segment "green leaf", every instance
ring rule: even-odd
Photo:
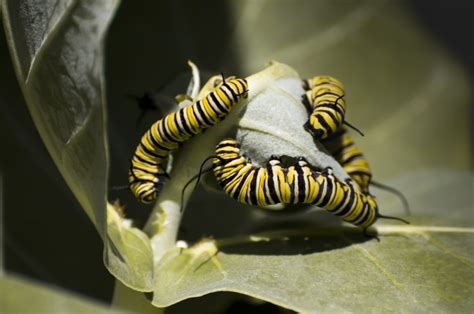
[[[387,311],[408,312],[421,311],[425,312],[440,311],[468,312],[474,305],[471,296],[474,292],[474,233],[472,211],[468,193],[472,192],[473,176],[456,173],[429,172],[408,176],[398,182],[413,193],[408,193],[414,215],[406,218],[413,222],[410,226],[378,223],[376,229],[380,237],[380,242],[364,237],[358,229],[343,227],[318,227],[287,230],[272,229],[268,232],[226,240],[210,241],[202,242],[191,248],[180,253],[179,249],[169,252],[155,272],[154,305],[167,306],[184,299],[218,291],[233,291],[260,298],[297,311],[337,311],[374,312]],[[401,216],[399,204],[389,207],[391,199],[385,195],[379,200],[385,212]],[[428,188],[420,189],[418,180],[433,182]]]
[[[0,303],[0,312],[5,313],[99,313],[116,313],[108,308],[105,304],[98,303],[86,298],[71,294],[65,291],[42,284],[27,280],[16,276],[9,275],[0,277],[0,291],[2,291],[2,299]]]
[[[275,78],[273,82],[266,78],[260,78],[262,72],[257,73],[248,78],[250,90],[254,89],[254,81],[265,83],[265,89],[253,97],[246,106],[244,111],[239,118],[236,138],[241,145],[241,150],[257,165],[266,166],[270,155],[298,157],[303,155],[309,163],[321,169],[331,167],[339,179],[343,180],[349,177],[334,158],[321,146],[317,146],[312,136],[302,127],[308,121],[308,112],[301,102],[301,97],[304,93],[300,76],[290,68],[293,72],[289,71],[285,76]],[[266,71],[273,69],[288,67],[285,65],[274,62]]]
[[[107,249],[104,253],[104,260],[105,264],[111,273],[126,285],[138,291],[151,291],[153,279],[153,254],[149,238],[139,229],[132,226],[129,220],[123,219],[117,211],[117,205],[107,205],[107,226],[108,244]]]
[[[72,1],[52,0],[39,2],[27,0],[21,1],[4,1],[3,10],[3,18],[8,41],[18,80],[34,122],[53,160],[81,205],[105,241],[104,259],[109,270],[120,279],[128,282],[136,289],[149,292],[152,273],[151,262],[151,249],[148,238],[138,229],[120,225],[114,217],[109,218],[111,225],[106,234],[106,224],[108,160],[105,119],[104,59],[104,35],[119,2],[115,0],[85,1]]]
[[[150,313],[157,314],[164,313],[165,309],[159,309],[153,306],[145,296],[145,294],[140,292],[134,291],[125,286],[121,283],[117,281],[115,285],[114,293],[112,303],[112,309],[120,311],[125,311],[128,313],[141,313],[139,314]]]
[[[106,132],[104,122],[103,49],[103,38],[108,25],[117,5],[117,1],[108,0],[94,1],[67,1],[51,0],[44,2],[26,1],[4,1],[3,12],[4,22],[7,38],[19,83],[34,122],[46,146],[59,170],[82,206],[102,236],[105,230],[105,218],[107,163]]]

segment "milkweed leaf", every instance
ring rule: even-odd
[[[106,133],[104,123],[103,40],[108,24],[117,6],[117,1],[58,1],[52,0],[44,2],[30,1],[3,1],[3,15],[7,38],[19,83],[36,126],[46,146],[58,168],[84,209],[99,231],[103,236],[105,229],[105,188],[107,172],[107,154],[105,142]]]

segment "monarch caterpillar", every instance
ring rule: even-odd
[[[372,178],[372,174],[367,161],[363,155],[362,152],[358,146],[356,146],[351,136],[347,133],[347,129],[342,125],[341,128],[327,138],[322,140],[321,143],[344,169],[346,173],[350,176],[352,180],[358,184],[364,194],[369,194],[369,188]]]
[[[344,87],[340,81],[330,76],[317,76],[303,81],[303,86],[306,91],[304,98],[305,103],[312,109],[308,122],[303,126],[317,139],[325,139],[331,134],[337,131],[341,126],[344,120],[346,108],[344,97]]]
[[[248,94],[248,85],[245,79],[239,78],[232,78],[227,80],[223,78],[223,82],[205,97],[188,106],[171,113],[155,122],[142,137],[132,158],[129,173],[129,189],[140,202],[149,203],[155,201],[162,182],[160,177],[167,177],[160,164],[168,155],[170,151],[177,149],[181,143],[224,119],[234,105],[242,98],[246,98]]]
[[[399,197],[407,214],[411,213],[410,212],[408,201],[403,193],[392,187],[373,180],[373,176],[368,163],[359,147],[356,146],[351,136],[347,133],[347,129],[343,126],[338,130],[327,138],[320,141],[324,146],[349,175],[353,181],[357,183],[363,194],[370,194],[369,186],[373,186],[390,192]]]
[[[374,223],[380,217],[403,220],[399,218],[380,215],[374,198],[370,195],[357,192],[349,178],[345,183],[338,180],[332,173],[332,169],[328,168],[318,171],[312,168],[303,157],[297,158],[297,163],[287,168],[282,167],[280,157],[272,156],[265,167],[259,167],[253,166],[252,161],[241,154],[238,142],[233,139],[227,139],[222,141],[216,146],[215,155],[210,157],[213,161],[213,171],[219,184],[228,195],[242,203],[264,207],[278,203],[287,204],[313,204],[341,217],[346,221],[365,229]]]
[[[312,110],[310,114],[308,122],[304,124],[304,128],[316,139],[325,139],[335,132],[344,124],[353,129],[363,136],[364,134],[358,129],[345,120],[345,116],[346,106],[344,98],[345,94],[343,84],[338,80],[329,76],[317,76],[303,81],[303,88],[307,91],[303,97],[303,103]]]

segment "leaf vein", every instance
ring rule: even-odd
[[[434,239],[430,234],[422,232],[421,234],[423,235],[428,242],[434,246],[439,249],[444,253],[450,256],[471,268],[474,268],[474,263],[463,257],[457,254],[450,249],[444,244],[438,240]]]
[[[355,244],[354,247],[366,257],[380,272],[383,275],[387,278],[389,283],[392,285],[398,290],[412,299],[414,303],[418,303],[416,299],[404,289],[402,284],[396,280],[395,275],[390,272],[386,269],[383,266],[378,259],[374,256],[367,250],[359,244]]]
[[[30,77],[37,63],[37,60],[52,40],[54,39],[56,31],[65,21],[70,16],[73,11],[73,8],[77,5],[78,1],[76,0],[71,2],[71,3],[65,11],[64,13],[58,20],[50,29],[46,30],[49,34],[48,36],[44,37],[40,45],[36,51],[31,61],[29,69],[25,79],[25,85],[27,85]]]

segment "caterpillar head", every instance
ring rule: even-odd
[[[323,139],[327,137],[327,135],[325,132],[323,128],[315,128],[310,122],[306,122],[303,126],[304,129],[311,134],[314,138],[319,139]],[[311,115],[310,119],[314,118]]]
[[[281,164],[281,158],[280,156],[272,155],[268,161],[268,165],[271,167],[276,166]]]
[[[145,204],[149,204],[154,202],[157,198],[158,190],[155,183],[153,182],[148,181],[144,182],[137,182],[133,183],[130,185],[130,189],[132,193],[139,201]]]
[[[298,165],[302,167],[304,167],[308,166],[308,162],[307,162],[306,158],[305,158],[301,156],[296,158],[297,160]]]

